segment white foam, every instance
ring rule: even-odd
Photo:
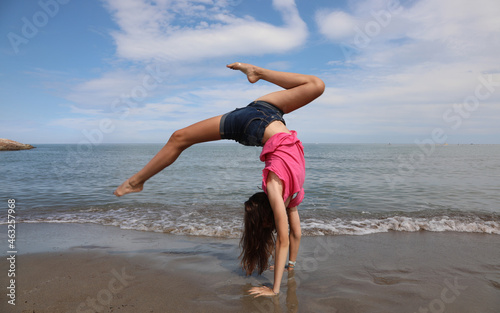
[[[338,219],[329,222],[325,222],[311,219],[302,221],[302,230],[305,235],[338,235],[342,234],[355,235],[361,235],[392,231],[400,231],[413,232],[425,230],[439,232],[448,231],[478,233],[496,234],[500,234],[500,223],[495,221],[485,221],[478,219],[471,221],[457,219],[453,219],[447,216],[428,218],[418,218],[399,216],[380,219],[346,220]]]
[[[242,216],[226,216],[222,214],[210,217],[202,214],[185,214],[176,216],[171,212],[146,212],[138,213],[134,210],[111,210],[102,212],[86,212],[58,214],[57,216],[48,216],[22,219],[17,222],[34,223],[90,223],[109,226],[114,226],[126,229],[155,232],[161,232],[182,235],[204,236],[228,238],[240,238],[243,225]],[[383,218],[338,218],[326,220],[314,218],[303,218],[301,222],[303,236],[337,235],[364,235],[383,232],[394,231],[414,232],[419,231],[425,231],[442,232],[446,231],[476,233],[495,234],[500,235],[500,222],[494,220],[486,221],[478,217],[472,216],[463,217],[463,216],[452,217],[444,216],[424,217],[394,216]]]

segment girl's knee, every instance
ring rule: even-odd
[[[325,88],[325,84],[322,79],[319,78],[315,76],[311,76],[312,82],[318,97],[324,92]]]
[[[170,143],[183,150],[187,148],[191,145],[189,141],[189,137],[184,129],[182,129],[174,131],[169,140]]]

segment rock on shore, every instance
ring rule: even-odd
[[[0,138],[0,151],[5,151],[24,150],[36,148],[34,146],[27,144],[23,144],[12,140]]]

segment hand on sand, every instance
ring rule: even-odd
[[[275,296],[279,294],[274,293],[274,291],[270,288],[266,286],[261,286],[263,287],[253,287],[249,290],[249,294],[256,296],[254,297],[265,296]]]
[[[227,65],[228,68],[235,70],[239,70],[246,74],[247,78],[250,83],[254,83],[258,81],[260,78],[258,71],[259,68],[253,65],[244,63],[237,62]]]
[[[114,191],[114,195],[120,197],[126,194],[130,193],[139,192],[143,190],[143,184],[133,186],[130,182],[130,179],[127,179],[125,182]]]

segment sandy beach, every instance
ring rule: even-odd
[[[297,270],[284,276],[280,297],[255,299],[245,293],[252,285],[272,284],[272,272],[267,271],[261,276],[245,277],[238,265],[238,240],[203,237],[190,237],[135,231],[89,224],[18,224],[18,252],[15,258],[15,306],[8,303],[9,298],[4,292],[0,306],[0,312],[265,312],[424,312],[497,313],[500,307],[500,248],[498,235],[420,232],[392,232],[361,236],[331,236],[303,237]],[[9,261],[4,254],[0,269],[2,286],[8,287],[10,282],[8,277]],[[0,240],[7,243],[6,228],[3,224]]]

